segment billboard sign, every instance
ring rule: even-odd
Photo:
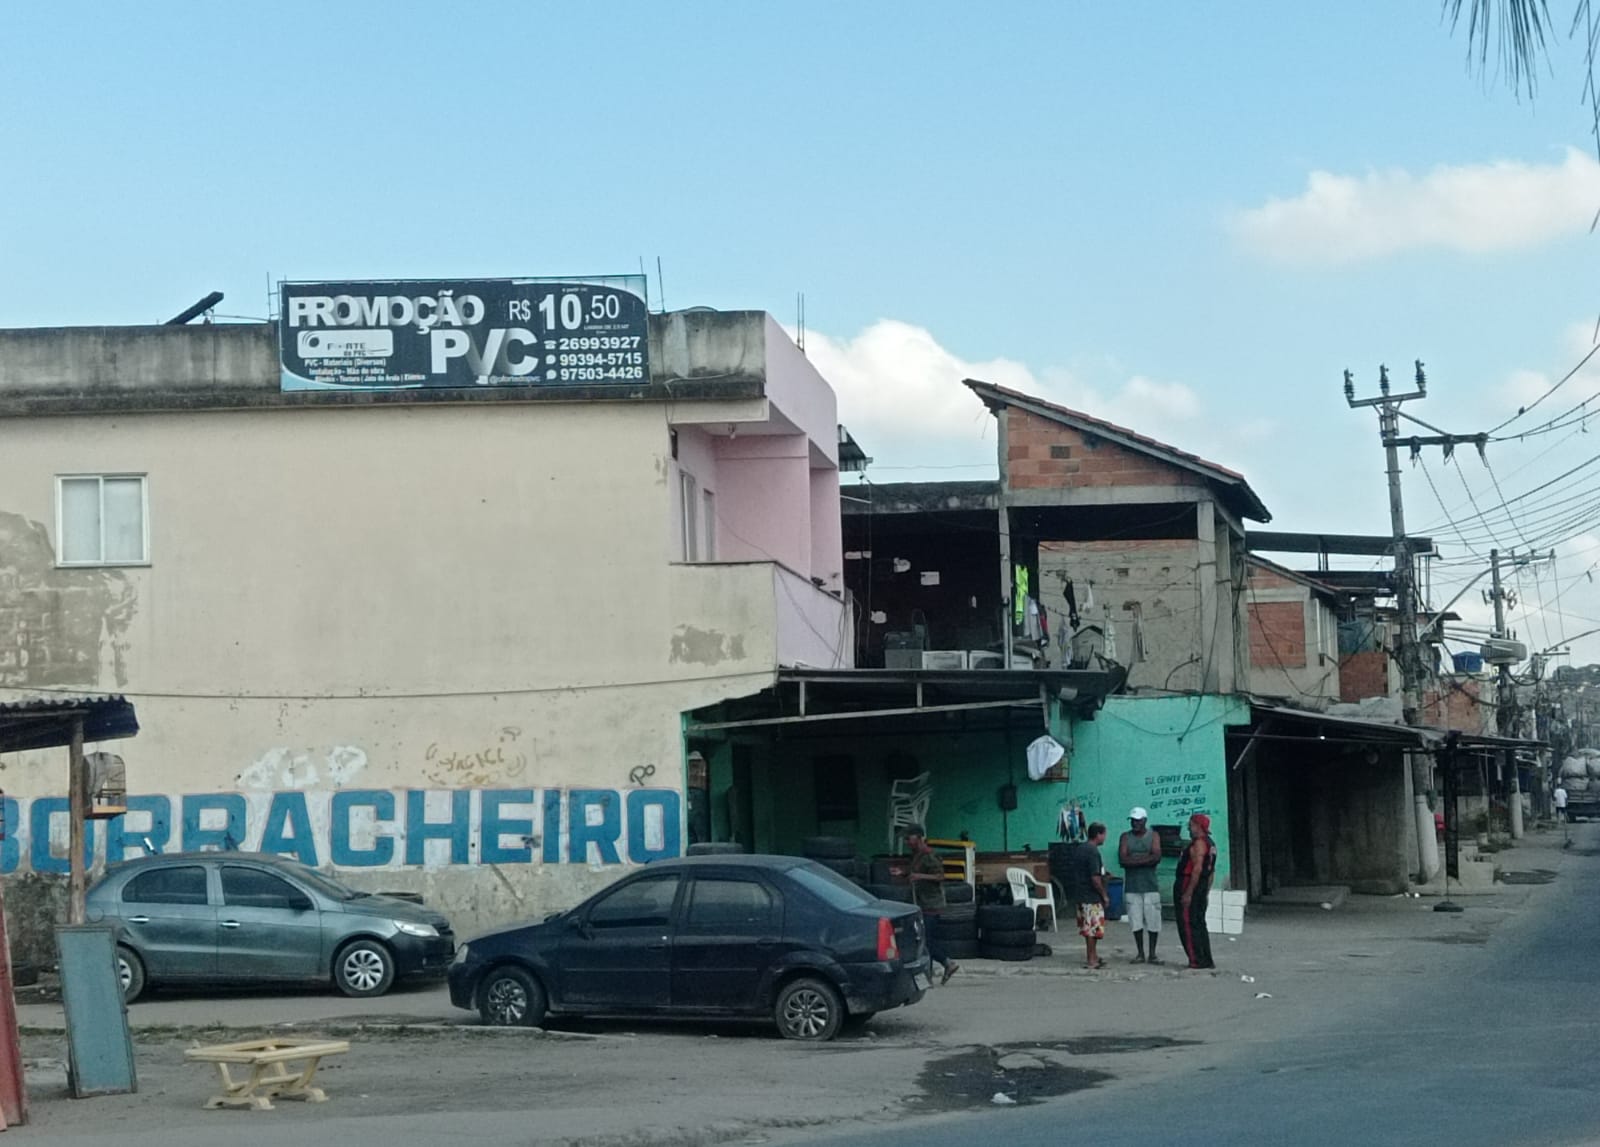
[[[605,278],[281,283],[279,320],[281,383],[283,391],[498,387],[641,386],[648,382],[648,316],[643,276]]]

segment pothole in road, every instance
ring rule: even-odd
[[[1551,883],[1556,877],[1556,872],[1550,870],[1537,869],[1526,871],[1509,871],[1501,872],[1498,876],[1499,881],[1506,884],[1521,885],[1535,885]]]
[[[1489,937],[1485,934],[1471,933],[1454,933],[1434,936],[1420,937],[1418,939],[1428,942],[1465,945],[1483,945],[1487,943]]]
[[[1115,1077],[1109,1072],[1063,1065],[1041,1052],[1063,1052],[1074,1055],[1120,1054],[1191,1045],[1198,1042],[1162,1036],[1097,1036],[1045,1042],[1035,1042],[972,1048],[928,1061],[918,1079],[922,1094],[914,1102],[925,1109],[953,1110],[994,1105],[996,1094],[1002,1094],[1017,1105],[1027,1105],[1094,1087]]]

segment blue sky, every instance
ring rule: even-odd
[[[1428,361],[1432,397],[1408,409],[1448,430],[1486,429],[1562,374],[1589,348],[1600,301],[1588,223],[1600,201],[1576,51],[1562,38],[1534,103],[1468,72],[1464,38],[1442,26],[1434,3],[1160,5],[752,4],[376,4],[30,4],[9,11],[0,110],[8,173],[0,188],[0,326],[159,322],[212,288],[226,291],[226,315],[265,316],[268,279],[603,274],[663,261],[668,306],[762,307],[792,323],[796,291],[806,292],[810,351],[840,389],[842,416],[877,460],[876,481],[992,472],[992,431],[958,377],[976,372],[1118,420],[1246,472],[1283,529],[1386,531],[1386,504],[1373,415],[1344,407],[1339,372],[1349,365],[1368,391],[1383,360],[1404,380],[1414,357]],[[1559,559],[1518,608],[1536,646],[1600,623],[1600,591],[1584,576],[1600,553],[1586,521],[1548,523]],[[1458,474],[1433,457],[1431,474],[1475,551],[1543,539],[1538,518],[1472,524],[1467,489],[1487,511],[1500,501],[1487,471],[1468,455]],[[1514,496],[1600,451],[1600,432],[1491,446],[1503,496]],[[1406,468],[1412,526],[1452,536],[1420,471]],[[1600,373],[1580,375],[1542,408],[1555,413],[1600,388]],[[1471,565],[1440,571],[1440,583],[1477,572]],[[1559,617],[1548,598],[1570,581]]]

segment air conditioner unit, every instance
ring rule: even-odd
[[[964,670],[968,668],[968,656],[965,650],[929,650],[922,653],[922,668],[929,670]]]
[[[1518,663],[1526,659],[1528,655],[1526,643],[1508,639],[1493,638],[1484,642],[1479,650],[1484,662],[1493,665],[1509,665]]]
[[[997,651],[987,650],[969,650],[967,654],[967,668],[972,669],[1003,669],[1005,665],[1004,655]]]

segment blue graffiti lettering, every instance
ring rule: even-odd
[[[450,864],[468,864],[471,860],[470,824],[471,791],[462,789],[450,791],[451,816],[449,821],[441,823],[429,822],[426,818],[426,790],[409,790],[406,795],[406,864],[411,865],[425,864],[427,842],[436,838],[450,841]]]
[[[0,873],[9,875],[17,870],[21,854],[21,832],[20,809],[18,801],[11,797],[0,797]]]
[[[70,856],[57,857],[52,854],[50,835],[50,821],[55,816],[68,817],[69,803],[67,797],[44,797],[34,799],[30,810],[29,827],[31,841],[30,864],[34,872],[64,874],[70,872]],[[92,865],[95,848],[95,822],[88,820],[85,824],[84,846],[85,866]]]
[[[119,863],[125,859],[129,848],[137,848],[142,854],[152,851],[159,853],[165,850],[171,838],[170,801],[164,796],[141,795],[128,798],[126,806],[130,812],[148,812],[150,827],[145,830],[133,830],[126,827],[127,813],[113,818],[107,824],[106,858],[108,863]]]
[[[568,794],[568,833],[569,839],[568,860],[573,863],[588,863],[588,844],[596,844],[601,862],[608,865],[621,863],[617,842],[622,830],[622,821],[619,794],[613,790],[589,790],[577,789]],[[588,811],[591,807],[601,809],[601,816],[598,823],[590,825]]]
[[[532,789],[491,790],[482,790],[480,797],[480,817],[481,821],[479,859],[486,864],[515,864],[532,862],[533,822],[531,818],[502,818],[501,809],[502,804],[529,805],[535,801]],[[520,838],[521,843],[512,847],[504,847],[502,838],[507,835]]]
[[[394,855],[394,840],[390,834],[377,834],[371,848],[355,849],[350,842],[351,809],[358,807],[369,807],[374,809],[374,822],[392,823],[395,815],[395,798],[392,792],[385,790],[349,790],[335,793],[332,802],[330,860],[335,867],[376,867],[390,864]]]
[[[243,847],[246,835],[247,807],[244,796],[236,793],[188,794],[182,797],[182,851],[200,851],[206,849],[237,850]],[[226,815],[226,824],[221,828],[203,828],[201,822],[202,812],[221,809]]]
[[[560,850],[562,813],[562,793],[557,790],[546,790],[544,794],[544,815],[542,860],[549,865],[561,862]]]
[[[305,793],[300,791],[276,792],[269,807],[259,851],[275,854],[293,853],[299,862],[310,867],[318,867],[317,850]]]
[[[627,794],[627,834],[629,858],[633,863],[642,864],[678,856],[680,849],[680,799],[677,791],[661,790],[633,790]],[[659,810],[660,845],[654,848],[650,846],[651,810]]]

